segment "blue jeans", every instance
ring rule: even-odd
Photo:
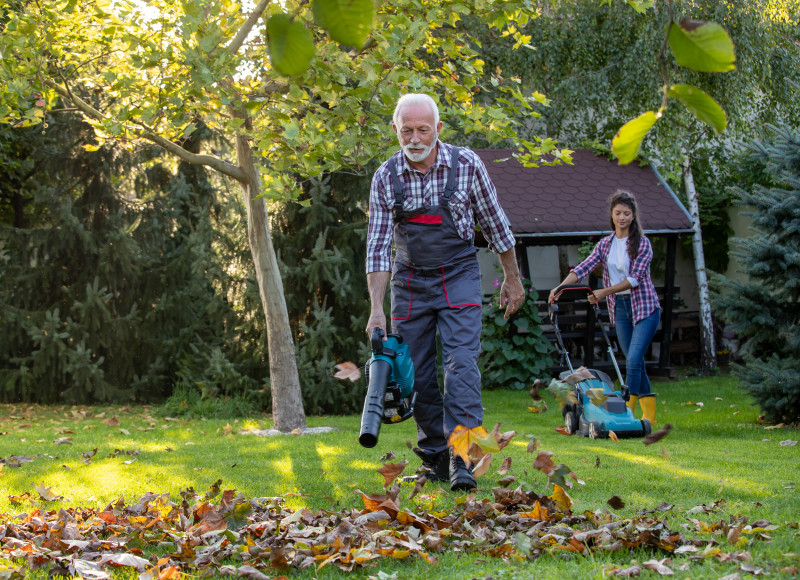
[[[660,322],[660,309],[656,309],[647,317],[634,325],[630,295],[616,295],[615,300],[615,326],[618,340],[626,359],[626,383],[632,395],[643,396],[651,393],[651,385],[646,372],[645,355],[656,332]]]

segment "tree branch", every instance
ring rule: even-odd
[[[148,140],[163,148],[168,152],[191,164],[207,166],[242,183],[247,183],[248,179],[245,173],[239,167],[226,162],[219,158],[211,155],[204,155],[192,153],[173,142],[152,132],[150,129],[134,131],[140,138]],[[75,107],[88,116],[99,121],[106,119],[105,115],[73,93],[50,79],[44,78],[43,83],[63,97],[71,101]]]
[[[233,55],[237,53],[240,49],[245,40],[252,30],[256,23],[261,17],[266,8],[270,2],[270,0],[261,0],[254,10],[249,16],[227,48],[229,54]]]

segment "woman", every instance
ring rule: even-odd
[[[626,382],[631,394],[627,406],[634,410],[638,400],[643,412],[643,419],[648,419],[653,426],[656,422],[656,402],[647,373],[644,359],[660,321],[660,307],[656,291],[650,277],[650,265],[653,255],[651,244],[644,235],[638,216],[636,200],[631,193],[619,190],[610,199],[612,234],[600,240],[588,257],[570,272],[560,285],[575,284],[601,263],[603,267],[603,287],[587,297],[590,302],[607,298],[610,321],[615,324],[618,341],[626,357]],[[554,299],[556,288],[550,291],[550,301]]]

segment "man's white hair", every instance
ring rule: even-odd
[[[406,106],[413,105],[428,105],[432,110],[434,117],[434,125],[437,126],[439,122],[439,113],[437,104],[430,95],[419,93],[403,94],[398,100],[394,111],[393,120],[394,125],[399,129],[400,125],[401,109]]]

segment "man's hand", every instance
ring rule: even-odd
[[[503,318],[507,319],[519,309],[523,303],[525,298],[524,288],[518,276],[506,278],[501,286],[500,299],[501,306],[506,304],[506,309]]]
[[[374,328],[380,328],[383,332],[383,336],[386,341],[388,334],[386,330],[386,318],[384,312],[377,312],[373,311],[368,322],[366,329],[367,334],[370,338]]]

